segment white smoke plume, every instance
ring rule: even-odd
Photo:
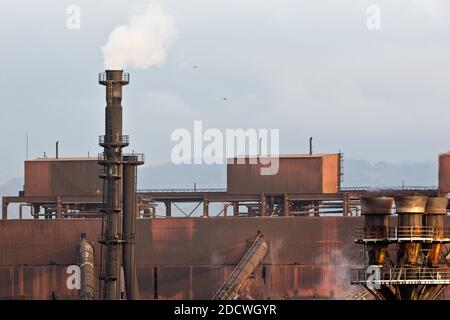
[[[106,45],[102,47],[105,69],[124,69],[130,66],[139,69],[147,69],[153,66],[163,64],[166,59],[166,50],[174,40],[176,33],[176,29],[174,19],[163,11],[160,5],[154,4],[150,4],[145,8],[144,12],[130,16],[127,23],[116,27],[109,35]]]

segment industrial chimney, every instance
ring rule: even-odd
[[[134,259],[134,226],[136,202],[136,194],[135,190],[136,180],[136,166],[143,163],[143,154],[122,155],[122,148],[128,146],[129,142],[128,136],[122,134],[122,87],[129,83],[129,74],[119,70],[107,70],[99,75],[99,83],[106,87],[105,135],[99,137],[99,144],[104,148],[104,152],[99,155],[99,164],[103,165],[104,170],[100,177],[104,179],[102,219],[102,233],[101,242],[103,250],[100,278],[101,282],[100,289],[101,299],[111,300],[120,299],[120,270],[122,258],[124,260],[125,286],[128,299],[137,299],[137,294]],[[122,245],[124,249],[123,258],[121,249]]]

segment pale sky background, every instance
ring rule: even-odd
[[[315,137],[315,152],[344,152],[346,158],[393,162],[436,162],[438,154],[450,150],[450,125],[450,2],[445,0],[348,1],[252,0],[171,0],[161,2],[176,21],[178,32],[164,65],[143,71],[125,70],[131,73],[131,83],[124,91],[124,133],[132,135],[129,149],[146,153],[147,165],[155,165],[170,161],[170,133],[177,128],[192,129],[194,120],[203,120],[205,127],[226,128],[280,128],[282,153],[307,152],[307,136]],[[96,141],[104,129],[104,88],[97,84],[97,73],[104,69],[100,47],[106,43],[108,35],[115,27],[126,22],[129,15],[137,12],[150,1],[55,1],[0,0],[0,128],[3,149],[0,172],[0,182],[22,175],[26,131],[29,135],[30,158],[41,156],[44,152],[53,157],[55,140],[60,140],[60,155],[68,156],[94,155],[101,151]],[[372,31],[366,28],[367,6],[377,4],[381,10],[381,30]],[[81,30],[68,30],[66,9],[72,3],[81,7]]]

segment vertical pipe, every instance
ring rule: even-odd
[[[94,254],[94,250],[92,246],[86,239],[86,235],[83,233],[81,236],[81,240],[79,248],[79,253],[78,260],[79,258],[80,276],[80,300],[93,300],[95,297],[95,283]]]
[[[2,199],[2,220],[7,220],[8,212],[8,203],[4,197]]]
[[[164,201],[164,202],[166,209],[166,217],[171,217],[171,202],[169,201]]]
[[[159,300],[158,289],[158,267],[156,266],[154,266],[153,271],[153,299],[157,300],[158,298]]]
[[[349,205],[348,207],[349,198],[348,193],[344,193],[343,196],[343,216],[348,216],[349,214]]]
[[[128,146],[128,139],[122,135],[122,86],[129,84],[128,75],[124,74],[122,70],[106,70],[106,72],[99,75],[99,83],[106,87],[106,98],[107,104],[105,110],[105,133],[104,138],[100,140],[100,145],[104,147],[103,157],[104,173],[102,176],[105,180],[103,219],[104,230],[102,232],[103,236],[102,243],[105,247],[104,251],[105,255],[100,278],[104,281],[103,283],[101,297],[106,300],[115,300],[120,298],[119,274],[120,270],[121,223],[120,215],[122,210],[122,186],[121,182],[122,174],[122,148]]]
[[[209,216],[209,204],[206,194],[203,198],[203,216],[204,218],[208,218]]]
[[[260,215],[262,216],[266,216],[266,206],[267,208],[266,202],[266,198],[264,194],[260,194]]]
[[[287,193],[284,193],[283,200],[283,215],[285,216],[289,216],[289,202]]]
[[[56,218],[58,219],[62,218],[61,202],[61,198],[62,197],[58,196],[56,198]]]
[[[40,205],[39,204],[35,204],[34,206],[33,204],[33,214],[35,219],[39,219],[40,207]]]
[[[137,169],[135,165],[131,163],[123,164],[123,235],[124,239],[123,248],[123,264],[125,288],[126,296],[127,300],[134,300],[139,299],[138,294],[137,280],[135,260],[135,222],[136,218],[135,214],[136,208],[136,182],[135,178]]]
[[[56,141],[56,144],[55,157],[57,160],[59,157],[59,141]]]
[[[234,201],[233,204],[233,214],[234,216],[238,216],[239,214],[239,201]]]
[[[312,155],[313,153],[313,137],[310,137],[309,140],[309,154]]]

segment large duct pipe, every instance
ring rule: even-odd
[[[435,240],[439,240],[444,238],[445,222],[447,210],[448,202],[448,198],[442,197],[429,197],[426,204],[426,213],[423,217],[423,222],[425,226],[433,228],[435,235]],[[441,256],[441,243],[437,242],[431,244],[424,244],[425,248],[430,250],[428,257],[428,265],[431,266],[439,264]]]
[[[121,104],[122,96],[122,86],[129,84],[129,75],[121,70],[105,70],[107,72],[99,74],[99,83],[106,87],[106,97],[107,105],[105,109],[105,135],[100,137],[99,143],[104,149],[102,157],[98,162],[104,166],[104,173],[100,176],[105,180],[103,196],[104,197],[102,241],[104,248],[104,258],[100,278],[102,280],[101,293],[101,298],[108,300],[120,299],[120,295],[119,276],[120,266],[121,227],[121,222],[120,215],[122,211],[122,187],[121,183],[122,173],[122,148],[128,146],[128,137],[122,135],[122,108]]]
[[[122,250],[123,258],[124,277],[126,297],[129,300],[135,300],[139,299],[139,294],[136,271],[135,258],[135,228],[136,212],[137,208],[136,203],[136,181],[137,165],[142,164],[144,160],[138,155],[132,154],[123,156],[123,235],[124,241]]]
[[[369,262],[370,265],[383,265],[386,257],[388,247],[388,243],[382,240],[388,238],[389,217],[391,214],[393,202],[393,198],[389,197],[361,197],[361,213],[364,217],[364,227],[363,229],[365,237],[380,239],[380,241],[373,244],[368,244]]]
[[[95,297],[95,286],[94,251],[93,246],[86,240],[86,236],[83,232],[81,235],[81,240],[79,248],[79,255],[78,255],[80,271],[80,300],[93,300]]]
[[[397,196],[395,199],[396,211],[398,215],[398,237],[422,237],[422,225],[423,215],[425,212],[425,208],[427,201],[427,196]],[[401,243],[399,253],[400,260],[406,265],[416,265],[420,264],[418,261],[421,247],[421,243],[419,241],[415,242],[411,241],[406,243]]]

